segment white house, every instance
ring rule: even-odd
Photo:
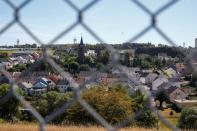
[[[164,60],[162,59],[169,60],[172,58],[168,56],[167,53],[158,53],[158,59]]]
[[[86,51],[85,56],[91,56],[95,57],[97,54],[96,55],[95,50],[87,50],[87,53]]]

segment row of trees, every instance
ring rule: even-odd
[[[143,69],[157,68],[161,69],[159,68],[165,67],[168,63],[169,65],[170,61],[166,61],[165,59],[160,60],[162,59],[148,57],[142,58],[144,59],[137,57],[136,57],[131,61],[127,60],[127,62],[125,59],[125,62],[123,64],[129,67],[139,67]]]
[[[37,48],[37,44],[33,43],[34,44],[29,44],[25,43],[27,44],[13,45],[15,46],[8,45],[10,46],[0,46],[0,48]]]
[[[172,58],[177,57],[183,58],[184,56],[184,54],[180,51],[176,49],[178,48],[174,47],[162,46],[164,47],[155,47],[141,48],[137,48],[135,52],[137,54],[135,55],[143,54],[147,54],[151,56],[156,56],[160,53],[165,53],[169,56],[174,57]]]

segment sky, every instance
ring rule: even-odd
[[[86,11],[83,15],[84,22],[106,43],[114,44],[126,42],[131,39],[131,38],[149,25],[151,20],[149,15],[143,11],[130,0],[100,0],[99,2]],[[21,10],[20,15],[21,20],[43,43],[47,43],[64,30],[74,23],[77,19],[77,13],[67,4],[62,0],[32,0],[32,2]],[[168,9],[161,13],[157,18],[157,23],[159,28],[166,34],[178,45],[183,45],[184,42],[186,46],[195,46],[195,38],[197,38],[197,0],[180,0]],[[18,38],[20,40],[20,44],[31,43],[37,43],[18,26],[18,24],[14,24],[14,25],[1,35],[0,33],[0,45],[15,45]],[[53,44],[60,44],[73,43],[73,39],[76,38],[78,43],[80,41],[80,37],[83,36],[84,43],[88,43],[92,44],[99,43],[96,39],[89,34],[82,26],[79,25],[76,27],[67,34]],[[8,23],[13,19],[13,10],[2,0],[0,0],[0,30]],[[150,42],[156,45],[161,43],[169,45],[169,43],[162,38],[155,30],[150,30],[150,31],[135,41],[133,42],[145,43]],[[163,5],[171,0],[139,0],[153,12],[157,11]],[[80,9],[84,7],[88,3],[92,0],[70,0]],[[10,0],[17,6],[24,1],[22,0]]]

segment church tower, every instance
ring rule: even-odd
[[[85,52],[85,46],[83,42],[83,38],[81,36],[81,39],[78,50],[78,60],[79,64],[84,64],[85,62],[85,54],[84,56]]]

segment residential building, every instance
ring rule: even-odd
[[[195,40],[195,48],[197,48],[197,37]]]
[[[166,96],[167,94],[171,102],[173,102],[175,100],[185,100],[187,96],[187,94],[178,87],[174,86],[170,88],[169,87],[166,91],[165,89]]]
[[[63,79],[64,80],[61,80],[58,82],[56,86],[57,86],[58,90],[62,93],[69,91],[72,91],[72,88],[67,80]]]

